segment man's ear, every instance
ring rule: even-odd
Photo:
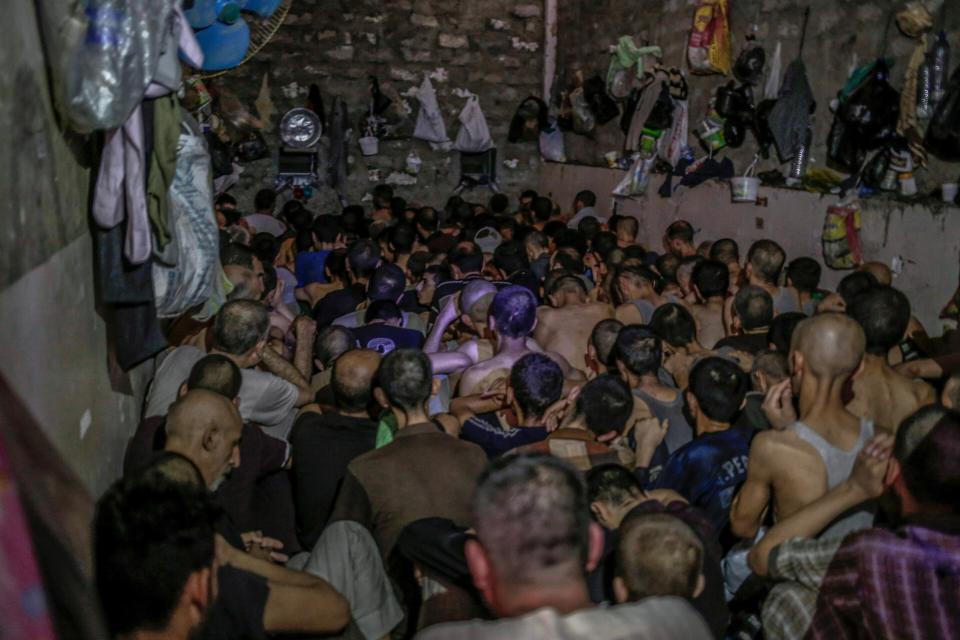
[[[891,456],[888,463],[883,482],[885,488],[889,488],[895,485],[902,477],[902,470],[899,461],[895,457]]]
[[[550,306],[554,308],[558,308],[560,306],[556,294],[551,294],[547,296],[547,298]]]
[[[495,319],[493,315],[488,315],[487,325],[492,335],[496,333],[496,323]]]
[[[701,293],[699,289],[696,284],[691,284],[691,289],[694,293],[697,300],[704,302],[705,300],[704,296]]]
[[[475,586],[486,601],[492,608],[496,608],[494,582],[490,562],[481,544],[476,539],[469,539],[465,542],[464,551],[468,567]]]
[[[180,386],[178,390],[178,397],[182,397],[186,395],[188,392],[188,387],[186,382],[183,382]]]
[[[376,387],[373,392],[374,398],[378,406],[379,406],[383,409],[389,409],[390,405],[387,397],[385,393],[382,388]]]
[[[201,624],[206,610],[212,603],[216,596],[212,576],[212,568],[204,567],[189,575],[181,593],[179,606],[184,609],[189,620],[189,628],[194,629]]]
[[[513,405],[515,399],[515,395],[512,387],[508,384],[505,391],[505,402],[508,407]]]
[[[442,383],[442,379],[438,376],[433,376],[431,384],[431,396],[435,396],[439,394],[441,387]]]
[[[223,436],[221,430],[215,426],[214,426],[207,429],[204,433],[202,439],[202,446],[205,451],[214,451],[219,443]]]
[[[324,371],[325,369],[324,365],[323,364],[320,360],[316,359],[314,359],[314,364],[317,370],[320,371]]]
[[[862,373],[864,369],[864,362],[862,358],[856,369],[850,377],[851,381],[857,379]]]
[[[596,523],[590,523],[589,528],[588,551],[586,567],[585,568],[588,573],[594,570],[599,564],[603,556],[604,544],[604,534],[602,528]]]
[[[612,583],[615,600],[617,604],[623,604],[629,601],[629,592],[625,582],[622,577],[616,576]]]
[[[698,576],[696,585],[693,593],[691,599],[697,598],[701,594],[705,588],[706,582],[704,574],[701,572]]]
[[[699,419],[700,412],[699,403],[694,394],[687,389],[684,393],[685,400],[687,404],[690,413],[695,419]]]

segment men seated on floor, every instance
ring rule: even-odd
[[[614,318],[614,309],[607,303],[589,301],[587,290],[581,279],[575,276],[570,275],[561,277],[553,281],[550,290],[545,293],[550,305],[540,307],[537,314],[538,319],[534,337],[537,342],[543,349],[561,354],[573,367],[581,368],[584,366],[588,336],[599,321]]]
[[[476,539],[467,541],[465,553],[474,583],[498,621],[473,621],[436,625],[418,635],[425,640],[452,638],[553,638],[562,637],[621,638],[626,637],[707,638],[711,635],[703,621],[683,599],[655,597],[610,608],[596,608],[590,599],[585,575],[597,564],[602,550],[602,534],[598,526],[590,523],[584,482],[574,468],[549,456],[515,456],[495,461],[480,480],[473,502]]]

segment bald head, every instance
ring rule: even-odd
[[[868,273],[874,276],[879,284],[889,286],[892,282],[892,273],[889,267],[883,263],[874,261],[865,263],[859,267],[858,271]]]
[[[195,389],[189,391],[172,404],[168,413],[165,428],[167,435],[166,450],[182,454],[196,464],[209,488],[214,491],[234,467],[240,464],[238,446],[242,430],[242,419],[236,406],[222,395],[207,390]]]
[[[818,377],[832,379],[849,376],[857,369],[863,357],[866,342],[863,330],[857,322],[843,313],[827,312],[799,322],[792,337],[791,350],[802,355],[805,369]]]
[[[491,282],[481,279],[476,279],[467,283],[462,289],[460,301],[460,308],[478,325],[485,323],[489,307],[498,289]]]
[[[334,397],[338,407],[341,411],[349,413],[361,413],[366,411],[371,402],[373,383],[380,364],[380,356],[376,351],[364,349],[350,351],[344,354],[335,362],[331,384]]]

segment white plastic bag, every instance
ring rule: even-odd
[[[643,194],[645,192],[650,180],[650,175],[656,160],[655,156],[644,157],[637,153],[633,164],[621,182],[613,189],[612,195],[619,197],[630,197]]]
[[[539,144],[540,152],[544,159],[554,162],[566,162],[564,134],[557,124],[556,119],[552,117],[549,120],[549,127],[540,132]]]
[[[413,137],[438,145],[450,143],[446,130],[445,124],[436,97],[436,93],[428,76],[425,76],[416,96],[420,103],[420,107]]]
[[[487,123],[476,96],[470,96],[459,116],[461,125],[454,148],[460,152],[477,153],[486,151],[493,147],[493,143]]]
[[[778,41],[769,68],[769,73],[764,90],[764,99],[771,100],[776,100],[779,94],[782,59],[782,43]]]
[[[215,292],[216,278],[220,269],[219,258],[219,233],[212,205],[210,170],[210,158],[204,139],[200,133],[184,123],[178,140],[176,170],[168,193],[172,240],[177,246],[177,263],[171,267],[155,261],[152,266],[156,309],[159,317],[174,317],[209,299]]]
[[[688,146],[689,124],[688,104],[686,100],[678,100],[674,99],[673,123],[671,129],[665,133],[660,148],[660,157],[674,167],[680,159],[684,149]]]

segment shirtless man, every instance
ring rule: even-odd
[[[712,245],[710,251],[710,259],[718,261],[726,265],[729,273],[730,293],[732,295],[736,293],[740,283],[741,267],[740,262],[739,247],[734,239],[726,238],[715,241]]]
[[[659,294],[656,290],[655,285],[657,277],[650,269],[638,263],[631,261],[620,265],[618,269],[614,285],[624,303],[617,307],[615,311],[616,318],[625,324],[643,324],[649,321],[654,311],[660,306],[669,302],[679,302],[678,298]]]
[[[866,337],[866,352],[862,373],[853,380],[854,399],[847,405],[847,409],[855,415],[873,421],[878,427],[894,433],[902,420],[913,413],[922,406],[936,402],[936,393],[930,385],[920,380],[912,380],[893,370],[887,360],[887,354],[902,338],[910,320],[910,303],[903,293],[889,286],[878,286],[856,296],[847,307],[847,313],[861,325]]]
[[[533,337],[543,349],[559,353],[572,365],[580,368],[584,367],[587,348],[588,336],[599,321],[614,318],[614,310],[609,304],[590,301],[584,282],[576,276],[564,276],[554,281],[546,294],[551,306],[541,306],[538,311],[538,323]]]
[[[523,286],[513,285],[499,290],[492,301],[487,322],[491,333],[496,337],[497,351],[493,357],[470,367],[464,372],[460,382],[459,396],[463,396],[481,393],[490,389],[509,375],[509,371],[515,362],[525,355],[532,352],[527,343],[537,324],[537,302],[532,293]],[[560,365],[566,378],[583,378],[581,373],[571,368],[569,364],[560,354],[546,353]]]
[[[744,272],[748,283],[763,288],[773,297],[775,315],[788,312],[801,310],[800,301],[796,290],[791,287],[779,287],[779,278],[785,262],[786,254],[780,245],[771,240],[759,240],[749,248]]]
[[[860,370],[866,342],[862,329],[853,319],[838,313],[828,312],[803,321],[794,333],[790,356],[792,378],[770,389],[763,406],[773,428],[756,434],[750,448],[747,479],[731,505],[731,530],[739,537],[751,539],[755,537],[771,504],[776,519],[785,518],[821,496],[848,477],[859,451],[874,434],[873,424],[850,413],[843,404],[843,391],[846,381]],[[855,513],[834,524],[826,535],[843,533],[869,523],[869,514]],[[799,422],[793,408],[793,394],[799,398]]]
[[[618,248],[626,248],[637,244],[636,240],[639,229],[639,224],[637,219],[631,216],[621,217],[616,221],[614,230],[616,234],[617,244]]]
[[[696,255],[697,251],[693,241],[695,232],[691,224],[684,220],[677,220],[667,227],[664,238],[664,248],[678,258],[683,258]]]
[[[725,297],[729,288],[729,269],[720,261],[708,260],[697,264],[694,268],[692,276],[693,290],[699,303],[691,306],[691,312],[698,324],[698,336],[700,344],[707,349],[712,349],[717,342],[726,336],[723,321],[723,310]]]

